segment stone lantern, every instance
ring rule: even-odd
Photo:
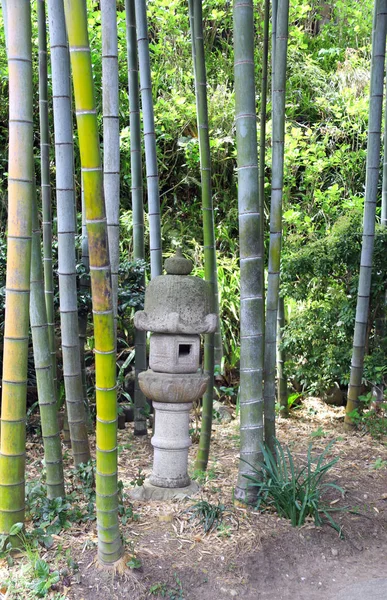
[[[210,289],[208,283],[200,278],[191,276],[192,264],[178,249],[175,255],[165,261],[166,275],[158,276],[151,281],[146,289],[144,310],[135,313],[135,325],[137,329],[151,331],[150,345],[149,369],[139,375],[139,385],[145,395],[153,401],[155,416],[155,430],[151,442],[154,448],[153,473],[136,496],[144,498],[168,498],[195,491],[187,472],[188,460],[188,452],[191,442],[189,435],[189,415],[192,403],[203,395],[206,389],[208,378],[200,369],[200,334],[215,332],[217,324],[217,315],[211,313]]]

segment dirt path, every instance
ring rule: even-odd
[[[335,517],[342,525],[344,534],[343,541],[329,525],[318,529],[310,522],[300,529],[295,529],[274,514],[259,514],[253,511],[235,508],[232,503],[232,489],[236,479],[238,431],[237,423],[215,426],[212,459],[206,481],[202,482],[202,498],[214,503],[221,502],[231,509],[219,530],[206,536],[186,511],[192,503],[144,504],[134,507],[140,516],[139,521],[128,526],[126,536],[135,542],[135,550],[143,565],[141,572],[134,572],[129,581],[122,580],[115,591],[109,577],[91,568],[83,572],[80,585],[73,588],[70,598],[100,600],[108,593],[112,599],[128,594],[134,599],[167,597],[176,600],[216,600],[241,597],[245,600],[312,600],[316,599],[333,600],[340,591],[350,584],[384,576],[387,570],[387,470],[381,461],[387,460],[387,451],[384,445],[366,436],[344,434],[342,430],[343,409],[329,408],[313,398],[291,419],[279,421],[279,439],[290,446],[294,455],[300,459],[304,458],[308,444],[313,441],[316,452],[323,449],[330,440],[337,439],[331,454],[341,456],[331,477],[345,489],[345,497],[334,506],[349,506],[359,514],[343,511]],[[133,462],[133,447],[123,457],[121,478],[129,484],[131,475],[141,468],[149,469],[151,449],[138,440],[132,440],[139,452]],[[340,497],[336,493],[333,497],[333,504]],[[384,468],[374,468],[382,463]]]
[[[141,563],[141,569],[127,569],[124,576],[115,576],[98,568],[95,563],[97,535],[95,521],[90,521],[63,532],[53,548],[42,556],[54,568],[61,569],[70,553],[79,569],[62,576],[57,588],[61,600],[98,600],[164,598],[171,600],[217,600],[240,597],[244,600],[347,600],[340,591],[353,584],[384,577],[387,569],[387,450],[384,444],[371,439],[368,435],[348,435],[342,431],[343,409],[327,407],[317,400],[311,399],[290,420],[279,420],[278,435],[282,443],[289,445],[296,460],[303,461],[310,441],[318,454],[333,439],[337,440],[330,455],[341,457],[329,477],[345,489],[345,497],[341,498],[339,492],[330,492],[329,502],[335,507],[350,507],[355,512],[343,511],[334,515],[343,528],[344,540],[329,525],[318,529],[311,522],[297,530],[275,515],[233,506],[232,493],[238,465],[238,422],[215,425],[211,460],[206,477],[200,481],[202,498],[214,504],[222,503],[226,508],[222,525],[207,535],[192,517],[192,501],[161,503],[136,503],[133,508],[139,519],[129,519],[122,527],[128,558],[135,556]],[[133,437],[130,430],[119,433],[120,453],[120,475],[126,490],[151,469],[151,448],[149,442]],[[6,600],[25,600],[26,596],[15,593]],[[32,477],[37,476],[33,460],[29,466]],[[382,580],[374,584],[376,600],[378,584],[382,590]]]

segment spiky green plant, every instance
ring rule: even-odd
[[[303,525],[307,517],[312,517],[317,527],[322,525],[324,516],[335,530],[341,533],[341,528],[333,519],[330,513],[336,511],[323,502],[322,496],[329,489],[337,490],[343,496],[344,490],[334,483],[323,481],[328,471],[332,469],[338,461],[338,456],[328,461],[327,458],[334,442],[333,440],[318,457],[312,457],[312,444],[309,445],[307,453],[306,464],[300,467],[296,466],[292,455],[288,447],[284,449],[279,441],[274,439],[274,455],[266,445],[262,446],[263,460],[260,464],[260,468],[254,476],[246,476],[250,483],[258,492],[258,500],[256,506],[258,510],[274,510],[282,517],[288,519],[294,527]]]

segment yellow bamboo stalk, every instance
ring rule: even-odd
[[[85,0],[65,0],[64,4],[70,51],[72,69],[84,191],[86,221],[89,244],[95,347],[97,421],[96,432],[96,495],[98,538],[98,558],[102,564],[111,565],[121,558],[123,551],[118,522],[117,455],[117,408],[116,385],[116,359],[111,277],[101,161],[90,51],[87,27],[87,13]]]
[[[2,426],[0,449],[0,534],[8,534],[13,524],[24,521],[25,434],[29,324],[30,269],[31,261],[32,204],[34,190],[33,175],[33,107],[31,41],[31,15],[30,3],[23,0],[12,0],[8,5],[9,118],[8,211],[8,224],[5,319],[1,419]]]

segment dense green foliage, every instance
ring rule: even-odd
[[[305,387],[320,391],[334,381],[346,383],[348,378],[359,253],[359,235],[364,189],[372,14],[372,0],[329,1],[325,3],[291,1],[286,107],[283,269],[288,317],[287,337],[288,373]],[[149,27],[161,202],[163,249],[168,255],[180,241],[194,259],[198,274],[203,273],[199,151],[187,5],[176,0],[148,2]],[[237,196],[234,172],[236,161],[234,117],[232,21],[231,5],[220,0],[206,0],[203,4],[216,235],[219,263],[218,276],[227,366],[237,367],[239,357],[239,301]],[[127,83],[124,2],[118,2],[121,156],[121,247],[125,259],[132,259],[132,221],[130,201],[130,139]],[[98,2],[89,0],[89,25],[97,95],[97,109],[101,116],[101,20]],[[7,105],[4,101],[0,107],[0,188],[2,222],[7,221],[5,207],[7,159]],[[374,320],[378,306],[378,292],[385,283],[379,268],[385,247],[385,234],[378,232],[375,275],[370,323],[371,350],[375,333]],[[256,80],[261,76],[263,2],[256,0]],[[269,101],[267,151],[267,166],[265,172],[265,214],[268,219],[271,175],[271,126]],[[2,27],[0,33],[0,90],[3,98],[7,98],[7,70]],[[378,356],[367,358],[366,378],[374,382]],[[39,137],[37,133],[35,155],[39,164]],[[4,283],[2,261],[0,267],[0,288]],[[33,30],[35,61],[37,28]],[[35,118],[37,131],[38,110],[36,94]],[[77,174],[80,160],[76,151]],[[78,181],[78,209],[80,204]]]

